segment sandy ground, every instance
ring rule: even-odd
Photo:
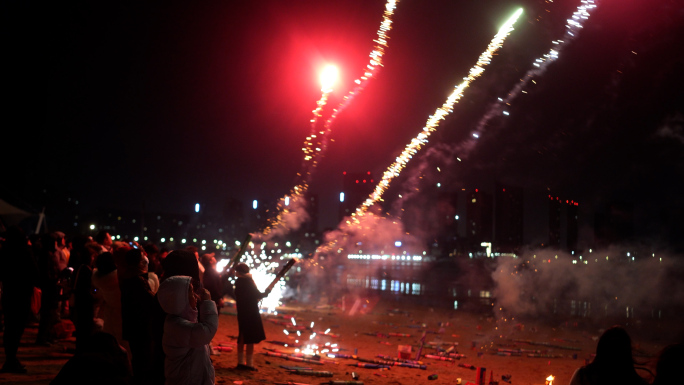
[[[365,384],[409,384],[416,383],[451,384],[475,382],[476,371],[458,365],[463,364],[486,368],[486,384],[491,379],[503,385],[502,376],[509,375],[511,384],[544,384],[548,375],[555,376],[555,384],[568,384],[573,372],[591,358],[602,329],[616,323],[606,320],[604,325],[577,321],[522,321],[484,314],[475,314],[461,310],[438,309],[394,301],[377,301],[364,299],[354,314],[339,307],[291,303],[279,309],[279,316],[263,315],[267,340],[255,346],[255,373],[235,369],[237,361],[235,350],[212,356],[215,366],[217,384],[250,384],[288,382],[306,384],[320,384],[332,380],[352,381],[354,374]],[[377,359],[377,355],[398,356],[398,345],[411,345],[414,358],[424,332],[426,337],[422,354],[437,354],[438,350],[452,348],[466,357],[450,362],[422,357],[427,370],[395,366],[384,370],[350,366],[360,361],[340,358],[318,365],[265,355],[269,348],[282,352],[294,352],[294,348],[282,344],[316,342],[321,350],[326,343],[337,344],[340,353],[367,359]],[[65,340],[51,347],[42,347],[31,344],[35,339],[38,325],[31,325],[23,336],[19,359],[27,366],[29,373],[22,375],[0,374],[0,383],[29,385],[48,384],[71,355],[66,350],[74,347],[73,340]],[[653,356],[663,347],[681,337],[681,330],[672,333],[660,323],[624,325],[632,336],[637,359],[652,367]],[[232,308],[226,307],[221,312],[219,329],[212,344],[234,346],[237,334],[237,321]],[[306,367],[332,373],[332,377],[317,377],[293,373],[282,367]],[[543,357],[528,357],[526,353],[508,356],[498,355],[498,349],[517,349],[538,350]],[[300,330],[301,336],[297,336],[292,316]],[[313,340],[309,339],[312,331],[318,334]],[[438,376],[434,381],[427,378],[434,374]]]

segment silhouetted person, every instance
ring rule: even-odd
[[[112,252],[112,249],[113,241],[110,234],[106,231],[105,232],[104,230],[97,233],[93,240],[98,244],[99,244],[102,250],[100,251],[105,252]]]
[[[126,352],[117,342],[113,335],[102,332],[97,332],[90,338],[81,351],[76,353],[62,368],[55,378],[49,384],[54,385],[67,385],[78,384],[127,385],[132,384],[130,366]]]
[[[268,296],[269,292],[261,293],[252,278],[249,267],[244,263],[238,263],[235,269],[237,277],[234,293],[235,297],[239,330],[237,352],[238,362],[237,369],[257,370],[253,364],[253,357],[254,345],[262,341],[266,338],[259,310],[259,304],[260,300]]]
[[[118,278],[117,267],[112,254],[107,252],[97,256],[95,263],[92,280],[93,286],[96,290],[96,296],[100,301],[99,311],[98,316],[104,320],[102,331],[111,334],[116,338],[118,343],[124,347],[127,351],[130,349],[127,342],[122,339],[121,293]]]
[[[174,250],[167,255],[161,262],[164,273],[161,279],[162,283],[167,278],[178,275],[191,276],[193,287],[197,290],[202,287],[200,281],[200,274],[197,260],[194,253],[184,250]]]
[[[637,374],[635,369],[632,351],[631,339],[625,329],[619,326],[613,326],[605,331],[600,338],[597,345],[596,355],[592,363],[578,369],[573,375],[569,385],[602,385],[609,384],[632,385],[645,385],[646,381]]]
[[[150,286],[147,269],[148,261],[143,250],[139,248],[134,248],[125,253],[126,271],[126,277],[120,280],[122,321],[122,337],[129,342],[135,384],[156,384],[163,383],[163,372],[161,358],[164,354],[160,352],[161,348],[158,344],[161,339],[162,331],[160,326],[163,313],[156,299],[155,294]]]
[[[38,244],[33,244],[38,268],[38,285],[41,290],[41,302],[39,326],[35,344],[44,345],[50,345],[55,342],[51,333],[53,326],[58,322],[60,317],[59,310],[59,299],[60,289],[58,286],[58,278],[61,272],[53,254],[56,250],[57,241],[49,234],[44,234],[38,242]]]
[[[149,262],[148,271],[156,274],[159,269],[160,258],[159,257],[160,252],[158,247],[152,243],[147,243],[143,248],[147,255]]]
[[[208,290],[211,296],[211,300],[215,302],[218,309],[222,308],[223,288],[223,281],[221,275],[216,270],[216,260],[213,253],[209,254],[204,254],[200,257],[200,261],[204,267],[204,278],[203,280],[204,288]]]
[[[656,375],[652,385],[678,385],[683,382],[682,378],[681,367],[684,362],[684,343],[680,343],[678,344],[670,345],[664,348],[659,355],[659,356],[656,366]]]
[[[70,301],[70,315],[75,327],[76,345],[77,352],[86,345],[88,339],[96,332],[95,315],[95,299],[92,284],[92,276],[94,261],[100,251],[99,246],[93,242],[86,244],[83,252],[78,255],[79,261],[74,262],[75,268],[72,277],[72,301]]]
[[[0,279],[3,285],[2,304],[5,319],[4,324],[5,329],[3,338],[5,354],[5,361],[0,372],[15,373],[27,373],[26,368],[20,362],[17,355],[19,345],[31,312],[31,300],[37,276],[37,268],[28,239],[18,227],[9,227],[5,237],[5,241],[0,244]]]
[[[197,265],[198,265],[200,282],[203,284],[204,267],[200,262],[200,257],[198,248],[194,246],[186,246],[185,251],[191,252],[195,257]],[[195,286],[196,289],[199,286]]]

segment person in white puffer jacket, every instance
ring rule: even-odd
[[[202,289],[199,296],[195,293],[189,276],[172,276],[162,282],[157,293],[158,302],[167,314],[164,325],[163,342],[163,349],[166,356],[165,361],[166,385],[196,384],[207,385],[215,383],[215,372],[210,359],[210,343],[217,331],[218,325],[218,312],[215,304],[210,298],[210,294],[206,289]],[[198,323],[198,303],[202,321]]]

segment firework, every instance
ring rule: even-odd
[[[265,291],[270,292],[273,288],[279,281],[290,269],[297,261],[297,259],[293,258],[287,262],[269,285]],[[292,321],[295,326],[296,326],[296,324],[293,317]]]
[[[488,111],[478,123],[475,129],[472,133],[472,137],[471,141],[479,138],[489,121],[496,116],[510,116],[509,112],[506,108],[522,93],[526,93],[525,88],[534,78],[543,74],[546,70],[549,64],[558,59],[560,52],[571,42],[576,38],[593,11],[597,6],[595,0],[582,0],[577,9],[567,21],[564,36],[560,39],[552,41],[553,46],[547,53],[536,59],[532,62],[532,67],[507,94],[505,98],[500,98],[492,105]]]
[[[230,266],[227,275],[231,275],[233,272],[235,267],[245,252],[250,242],[251,242],[252,236],[251,234],[248,234],[244,240],[240,247],[232,259],[230,263]]]
[[[382,196],[388,188],[392,180],[398,176],[415,154],[428,142],[428,138],[438,127],[441,121],[445,119],[453,110],[453,106],[461,99],[466,88],[477,78],[482,74],[496,51],[501,48],[506,38],[514,30],[513,26],[522,13],[523,9],[518,9],[505,23],[490,42],[486,50],[479,57],[475,65],[469,70],[468,75],[453,91],[441,107],[437,108],[434,114],[430,115],[425,125],[417,136],[411,140],[401,153],[383,174],[383,176],[370,195],[356,210],[347,224],[360,225],[360,219],[372,205],[382,200]],[[320,247],[318,253],[331,248],[331,243]]]
[[[276,211],[276,216],[270,220],[269,226],[263,231],[264,235],[269,234],[277,227],[282,227],[286,224],[292,227],[297,227],[302,220],[296,210],[304,208],[305,202],[303,197],[308,189],[312,173],[317,166],[319,158],[324,154],[327,147],[333,124],[338,116],[365,87],[368,82],[375,77],[383,64],[383,57],[389,38],[388,33],[391,29],[392,19],[398,0],[387,0],[383,14],[383,18],[374,40],[376,44],[369,55],[370,59],[361,76],[354,81],[356,85],[343,99],[341,103],[335,108],[330,116],[321,127],[322,112],[327,103],[329,95],[332,91],[331,84],[323,84],[321,98],[317,101],[311,121],[311,134],[305,138],[303,147],[304,159],[302,170],[298,175],[300,182],[291,189],[288,194],[279,200]]]
[[[513,26],[522,13],[523,9],[518,9],[499,30],[488,46],[486,51],[481,54],[476,63],[469,71],[468,76],[464,78],[463,82],[456,86],[454,90],[447,99],[443,105],[436,110],[434,114],[430,116],[422,130],[405,148],[395,161],[384,173],[382,178],[370,196],[356,211],[355,215],[361,215],[371,206],[378,202],[394,178],[398,176],[412,158],[428,141],[430,134],[436,130],[442,120],[443,120],[452,112],[454,104],[460,100],[466,88],[485,71],[484,67],[490,63],[492,57],[497,50],[501,48],[506,38],[513,30]]]

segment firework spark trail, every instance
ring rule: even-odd
[[[452,112],[454,104],[458,102],[461,98],[465,89],[478,77],[485,71],[484,67],[490,63],[493,55],[503,44],[506,38],[513,30],[513,26],[524,10],[518,9],[501,28],[489,44],[486,51],[481,54],[476,63],[470,70],[468,76],[464,78],[463,82],[458,85],[442,106],[437,109],[433,115],[431,115],[420,133],[409,143],[391,166],[385,171],[381,180],[376,186],[374,190],[371,194],[356,211],[353,215],[353,217],[359,216],[366,212],[368,208],[380,200],[382,196],[389,186],[391,181],[398,176],[412,158],[428,141],[430,134],[436,130],[441,120],[443,120]]]
[[[595,0],[582,0],[580,5],[574,13],[571,18],[567,20],[565,33],[562,39],[551,41],[556,46],[549,50],[549,52],[534,60],[533,66],[517,84],[510,90],[505,98],[500,98],[488,111],[478,123],[472,134],[472,138],[470,142],[470,146],[466,145],[465,148],[472,147],[472,142],[479,138],[485,127],[492,118],[502,115],[508,116],[510,114],[505,109],[521,92],[525,92],[524,89],[533,78],[543,74],[551,63],[558,59],[560,51],[576,38],[583,26],[589,18],[592,12],[597,6]]]
[[[473,130],[470,137],[455,147],[446,145],[433,147],[425,154],[421,156],[425,167],[430,163],[430,156],[438,156],[443,159],[453,159],[460,162],[468,157],[491,120],[496,117],[502,116],[509,116],[509,112],[505,109],[522,93],[526,93],[525,89],[529,82],[539,77],[545,73],[549,65],[557,59],[564,48],[577,37],[593,11],[597,6],[595,0],[583,0],[566,24],[564,36],[560,39],[552,41],[553,48],[543,55],[532,62],[532,67],[507,94],[506,98],[499,98],[482,117]],[[402,199],[395,203],[396,207],[401,207],[403,203],[408,197],[419,193],[417,188],[412,188],[401,194]],[[423,171],[418,171],[415,175],[423,175]]]
[[[298,228],[301,223],[308,218],[305,213],[306,202],[302,199],[308,188],[313,171],[317,167],[319,159],[324,154],[327,147],[333,124],[337,117],[365,87],[370,80],[376,77],[378,71],[383,65],[383,56],[389,40],[388,33],[391,29],[393,15],[399,0],[387,0],[381,24],[377,32],[376,44],[369,55],[370,59],[369,64],[365,67],[362,75],[354,81],[356,85],[344,98],[325,122],[323,128],[319,127],[323,109],[327,103],[329,94],[333,90],[329,88],[322,89],[323,94],[318,101],[311,120],[311,133],[305,140],[303,149],[304,155],[304,164],[301,172],[297,174],[301,181],[292,188],[288,194],[279,200],[277,207],[277,215],[269,221],[269,226],[261,233],[265,235],[270,234],[277,228],[287,232],[287,228]]]
[[[441,120],[445,119],[453,109],[453,105],[459,101],[465,89],[478,77],[484,72],[484,67],[490,63],[493,55],[503,44],[506,38],[513,30],[513,26],[522,13],[523,9],[518,9],[499,30],[489,44],[485,52],[481,54],[476,63],[469,71],[468,76],[464,78],[463,82],[455,87],[455,89],[442,106],[437,109],[434,115],[431,115],[421,131],[405,148],[402,152],[384,173],[382,178],[371,194],[343,225],[348,228],[342,231],[341,237],[347,237],[351,228],[363,227],[361,219],[374,204],[379,201],[393,179],[399,175],[402,170],[427,141],[430,134],[436,130]],[[316,251],[317,255],[330,251],[340,239],[334,239],[320,246]]]

